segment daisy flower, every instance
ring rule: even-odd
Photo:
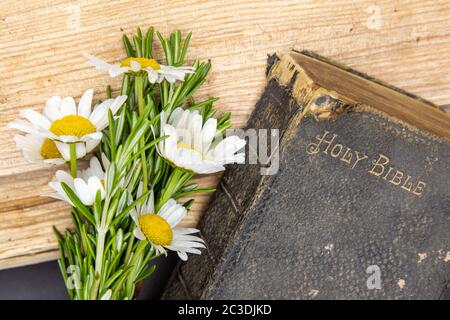
[[[100,190],[102,201],[105,196],[105,189],[104,185],[105,173],[99,161],[95,156],[90,159],[90,167],[84,170],[80,170],[77,178],[73,178],[70,174],[62,170],[58,170],[55,175],[56,181],[50,182],[49,185],[55,192],[46,195],[54,198],[65,201],[74,206],[62,187],[63,182],[69,186],[84,205],[91,206],[95,201],[97,191]]]
[[[188,258],[187,253],[197,254],[201,254],[200,248],[205,248],[202,238],[192,235],[200,231],[193,228],[184,228],[176,227],[185,216],[187,212],[186,208],[178,203],[173,199],[169,199],[156,214],[155,210],[153,194],[152,192],[147,201],[141,205],[136,206],[130,213],[130,214],[136,225],[134,232],[135,237],[141,240],[147,240],[158,254],[167,254],[167,250],[176,251],[179,257],[185,262]],[[138,198],[142,193],[142,184],[138,191]]]
[[[201,116],[197,110],[193,111],[185,110],[178,108],[173,111],[168,120],[165,112],[161,112],[161,137],[166,135],[169,136],[158,144],[158,150],[161,156],[173,164],[177,167],[200,174],[209,174],[225,170],[224,164],[235,163],[243,163],[245,160],[245,153],[235,153],[245,146],[246,142],[237,136],[230,136],[217,143],[219,136],[217,132],[217,120],[213,118],[208,119],[204,124]]]
[[[57,148],[53,140],[48,139],[36,134],[28,133],[30,134],[22,135],[18,134],[14,135],[14,140],[18,148],[21,149],[25,159],[30,162],[35,163],[43,162],[57,165],[62,164],[65,162]]]
[[[174,83],[178,80],[183,82],[186,75],[194,72],[193,67],[180,67],[168,66],[160,64],[154,59],[144,58],[126,58],[118,64],[110,64],[96,57],[86,53],[83,54],[90,64],[94,66],[99,70],[106,70],[112,78],[128,72],[136,72],[142,71],[146,72],[150,83],[160,83],[165,79],[170,83]]]
[[[93,90],[89,89],[82,96],[77,107],[73,98],[69,97],[62,98],[55,96],[48,100],[44,109],[43,114],[30,109],[24,110],[19,114],[27,120],[18,119],[9,124],[8,126],[25,132],[27,135],[21,138],[15,138],[17,144],[29,157],[35,160],[39,159],[50,160],[45,162],[53,162],[54,159],[63,159],[66,161],[70,161],[70,148],[68,143],[75,143],[76,147],[76,154],[77,158],[81,158],[91,151],[100,143],[102,136],[102,130],[106,128],[108,124],[108,111],[110,109],[114,115],[127,99],[127,96],[120,96],[114,99],[107,99],[97,106],[92,111],[91,107],[93,95]],[[36,145],[32,149],[30,143],[34,143]]]

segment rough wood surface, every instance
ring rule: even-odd
[[[145,27],[153,25],[165,34],[177,28],[194,33],[188,59],[212,59],[213,70],[199,96],[220,96],[217,105],[221,111],[232,111],[235,126],[240,127],[244,125],[264,87],[266,55],[273,52],[283,52],[292,48],[313,50],[440,105],[450,104],[450,20],[450,3],[446,1],[378,1],[375,6],[372,1],[204,1],[44,1],[32,0],[19,2],[0,0],[0,139],[2,146],[0,156],[0,269],[52,259],[57,256],[55,241],[51,231],[52,224],[62,229],[71,225],[66,205],[38,196],[44,191],[54,169],[26,163],[12,141],[13,132],[4,129],[5,124],[15,118],[21,109],[31,107],[40,110],[48,97],[55,95],[79,97],[86,88],[94,87],[99,99],[106,84],[112,83],[117,89],[117,83],[101,72],[96,72],[82,59],[81,52],[89,52],[111,61],[118,61],[123,55],[120,37],[122,32],[129,34],[139,25]],[[185,223],[190,226],[196,224],[210,197],[204,196],[198,199]],[[217,176],[201,180],[204,185],[214,185],[219,180]]]

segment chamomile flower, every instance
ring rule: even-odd
[[[176,166],[180,168],[200,174],[209,174],[225,170],[224,164],[235,163],[243,163],[245,160],[245,153],[235,153],[245,146],[245,140],[241,139],[237,136],[230,136],[217,143],[218,138],[217,129],[217,120],[213,118],[208,119],[203,125],[202,116],[196,111],[183,110],[182,108],[178,108],[173,111],[168,120],[165,112],[161,112],[161,137],[166,135],[169,136],[158,144],[158,150],[161,156]]]
[[[144,71],[146,72],[150,83],[160,83],[165,79],[170,83],[174,83],[177,81],[184,81],[185,75],[194,72],[193,67],[178,67],[162,65],[154,59],[144,58],[134,58],[130,57],[123,60],[118,64],[110,64],[94,56],[85,53],[84,55],[88,62],[99,70],[106,70],[112,78],[125,73]]]
[[[99,161],[95,156],[90,159],[90,167],[84,170],[80,170],[77,178],[73,178],[70,174],[62,170],[58,170],[55,175],[56,181],[49,182],[49,187],[53,189],[55,192],[46,195],[54,198],[65,201],[74,206],[62,187],[63,182],[69,186],[84,205],[91,206],[95,201],[97,191],[100,190],[101,198],[104,199],[105,195],[105,189],[104,185],[105,173]]]
[[[77,107],[73,98],[69,97],[62,98],[55,96],[48,100],[44,109],[43,114],[30,109],[24,110],[20,113],[26,120],[18,119],[9,124],[8,126],[22,131],[28,134],[22,138],[16,138],[16,142],[19,142],[19,146],[29,155],[33,154],[33,159],[38,159],[49,160],[62,158],[66,161],[70,161],[70,150],[69,143],[75,143],[76,147],[76,154],[77,158],[81,158],[91,151],[100,143],[102,136],[102,130],[108,126],[108,111],[110,109],[114,115],[127,99],[127,96],[120,96],[115,99],[107,99],[97,106],[92,111],[91,107],[93,95],[93,90],[89,89],[83,94]],[[36,142],[35,148],[30,148],[29,142]]]
[[[187,211],[185,207],[179,204],[173,199],[169,199],[156,214],[155,210],[153,192],[144,204],[136,206],[130,213],[130,214],[136,225],[134,232],[135,237],[141,240],[147,240],[158,254],[167,254],[167,250],[176,251],[179,257],[185,262],[188,258],[187,253],[197,254],[201,254],[200,248],[204,248],[203,240],[199,237],[192,235],[200,230],[192,228],[184,228],[176,227],[186,215]],[[141,195],[141,186],[138,191],[138,197]]]
[[[13,136],[17,146],[17,147],[21,149],[25,159],[30,162],[35,163],[43,162],[56,165],[61,164],[65,162],[53,141],[36,134],[28,133],[30,134],[22,135],[17,134]]]

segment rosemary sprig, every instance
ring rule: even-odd
[[[203,189],[189,182],[194,174],[173,167],[160,157],[156,145],[166,137],[159,137],[159,115],[163,110],[169,113],[177,107],[186,107],[199,110],[205,122],[216,113],[213,104],[218,98],[212,98],[199,102],[194,102],[193,95],[203,85],[211,67],[210,62],[192,61],[194,72],[186,76],[183,82],[150,84],[145,74],[127,74],[123,76],[120,94],[128,96],[128,100],[115,115],[109,114],[109,125],[98,151],[98,157],[108,159],[103,164],[106,171],[104,184],[106,191],[104,199],[97,193],[94,204],[90,207],[85,206],[70,188],[63,184],[64,189],[73,205],[72,214],[74,229],[61,234],[55,229],[61,254],[59,265],[71,299],[134,299],[136,295],[136,285],[151,275],[156,267],[150,263],[157,255],[146,241],[137,241],[133,236],[134,222],[130,217],[129,212],[146,201],[152,189],[156,199],[156,211],[170,198],[178,198],[202,192],[213,192],[215,189]],[[171,66],[181,66],[185,64],[191,33],[183,40],[181,32],[177,30],[166,39],[159,32],[155,33],[164,52],[166,63]],[[122,38],[126,57],[153,58],[154,29],[150,27],[144,34],[139,27],[131,42],[125,34]],[[218,130],[223,131],[231,125],[229,114],[224,114],[218,121]],[[138,197],[138,186],[143,183],[143,194]],[[187,209],[192,205],[193,198],[183,204]],[[108,98],[112,97],[111,89],[108,85],[106,92]],[[76,174],[73,167],[71,173]]]

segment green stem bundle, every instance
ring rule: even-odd
[[[76,149],[76,145],[75,143],[71,143],[70,145],[69,143],[70,155],[70,169],[72,177],[75,178],[77,177],[77,164]]]

